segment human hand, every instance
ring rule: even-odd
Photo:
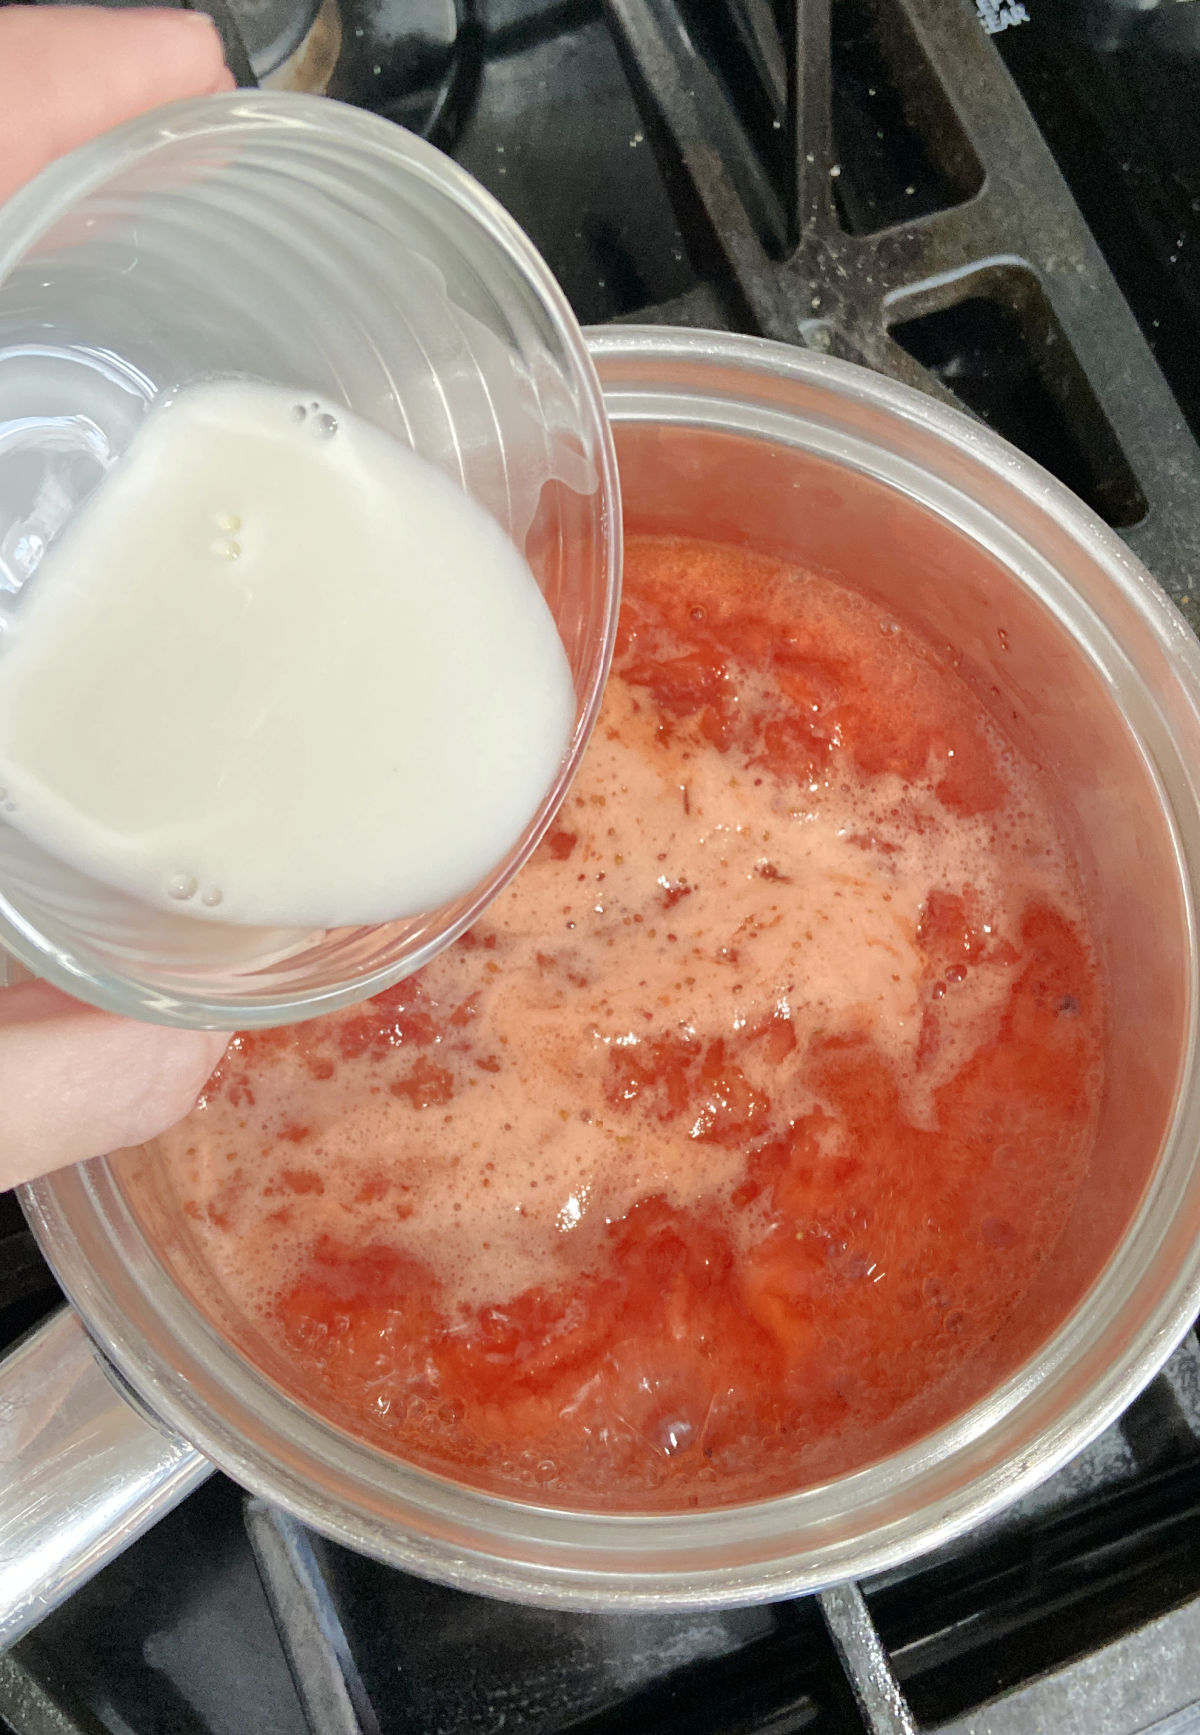
[[[187,1114],[226,1046],[228,1034],[184,1030],[144,1024],[87,1007],[44,982],[32,981],[0,990],[0,1187],[8,1188],[49,1170],[153,1138]]]
[[[153,1137],[187,1113],[226,1045],[227,1035],[145,1025],[91,1009],[42,982],[0,989],[0,1188],[7,1188],[51,1169]],[[0,202],[56,157],[121,122],[168,101],[233,88],[214,27],[204,14],[141,8],[126,11],[57,5],[0,7]]]
[[[0,8],[0,202],[51,161],[115,125],[166,102],[233,88],[215,27],[205,13],[142,7],[119,11],[97,6],[7,5]]]

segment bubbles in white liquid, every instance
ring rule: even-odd
[[[215,886],[210,886],[205,888],[201,894],[201,903],[207,907],[214,908],[220,905],[223,898],[223,894],[220,888]]]
[[[219,529],[230,534],[237,532],[242,528],[242,520],[239,515],[229,512],[218,513],[216,520]]]
[[[241,556],[241,545],[234,539],[219,539],[211,545],[212,552],[220,558],[230,562],[235,561]]]
[[[186,901],[192,898],[197,891],[198,883],[194,876],[180,873],[176,875],[169,881],[167,889],[169,897],[179,901]]]
[[[298,425],[308,422],[309,418],[313,418],[313,431],[318,438],[328,439],[338,432],[338,423],[336,418],[327,411],[322,411],[319,401],[314,400],[308,403],[298,403],[293,406],[291,413],[292,421]]]

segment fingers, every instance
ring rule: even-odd
[[[47,5],[0,5],[0,201],[6,198],[53,159],[127,119],[172,100],[233,88],[215,27],[203,13],[143,8],[116,10],[100,7]]]
[[[228,1035],[145,1025],[84,1006],[43,982],[31,982],[0,991],[0,1190],[8,1188],[55,1168],[153,1138],[187,1114],[227,1045]]]
[[[6,1188],[56,1167],[152,1138],[186,1114],[226,1046],[226,1035],[146,1026],[83,1006],[45,984],[33,982],[0,992],[0,1188]],[[215,28],[204,14],[145,8],[114,10],[96,7],[7,5],[0,7],[0,201],[57,157],[127,119],[170,101],[233,88]]]

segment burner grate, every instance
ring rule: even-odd
[[[971,409],[1033,452],[1120,529],[1195,626],[1200,618],[1200,451],[1046,144],[997,52],[964,0],[798,0],[779,15],[765,0],[738,0],[739,81],[756,80],[753,97],[736,100],[709,67],[703,34],[672,0],[606,0],[606,11],[677,203],[698,217],[699,272],[706,286],[637,317],[686,324],[711,323],[715,288],[731,310],[724,323],[857,361]],[[1021,354],[1027,385],[1012,417],[979,358],[979,325],[993,326],[992,363]],[[750,106],[770,115],[781,146],[764,154],[739,117]],[[944,343],[937,322],[966,309],[966,339]],[[898,161],[910,176],[899,193],[913,214],[900,216],[892,171]]]
[[[0,1345],[9,1346],[43,1318],[61,1300],[61,1292],[40,1253],[13,1194],[0,1194]]]

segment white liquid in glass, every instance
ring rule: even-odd
[[[60,860],[155,907],[227,922],[309,928],[374,923],[429,910],[467,891],[503,860],[537,809],[566,751],[575,705],[569,666],[551,614],[527,564],[494,520],[448,478],[389,436],[346,412],[274,386],[229,380],[190,387],[149,416],[127,451],[44,555],[0,653],[0,772],[5,820]]]

